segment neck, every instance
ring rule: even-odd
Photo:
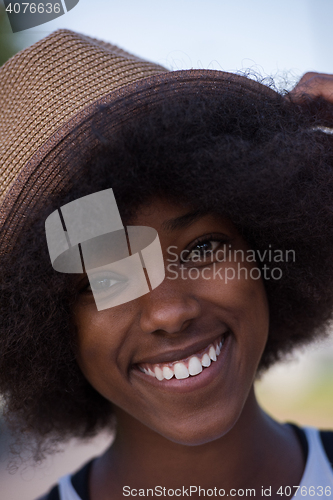
[[[97,460],[94,469],[94,477],[99,484],[104,484],[106,490],[115,492],[115,486],[121,497],[123,485],[128,485],[132,488],[153,488],[158,485],[173,489],[198,485],[203,488],[222,487],[227,491],[232,488],[258,488],[273,481],[287,445],[291,438],[290,429],[282,426],[266,415],[259,407],[252,389],[240,417],[231,430],[218,439],[198,446],[188,446],[170,441],[142,424],[123,411],[117,411],[118,424],[117,435],[113,444],[102,457]]]

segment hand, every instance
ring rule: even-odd
[[[310,72],[304,74],[300,80],[294,88],[288,95],[294,99],[302,96],[302,94],[307,94],[313,96],[320,96],[333,104],[333,75],[329,74]]]

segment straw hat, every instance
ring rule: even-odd
[[[22,228],[30,220],[29,215],[51,197],[66,190],[78,169],[78,165],[67,164],[66,157],[74,141],[81,149],[97,147],[98,140],[91,130],[91,120],[95,119],[102,104],[111,104],[112,116],[109,127],[113,131],[139,110],[151,106],[161,98],[157,90],[162,87],[164,92],[175,92],[186,86],[194,91],[214,92],[218,90],[232,92],[256,91],[265,88],[270,95],[275,92],[252,80],[220,71],[206,70],[191,70],[170,72],[160,65],[145,61],[110,44],[67,30],[58,30],[30,47],[18,53],[0,68],[0,256],[12,248]]]

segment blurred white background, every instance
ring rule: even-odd
[[[333,41],[332,21],[333,17],[333,2],[329,0],[279,0],[279,2],[268,2],[264,0],[235,0],[231,2],[224,0],[142,0],[138,2],[134,0],[113,1],[109,0],[80,0],[77,6],[63,16],[44,25],[14,34],[7,33],[16,39],[23,46],[28,46],[58,28],[68,28],[108,41],[140,56],[160,63],[170,69],[209,68],[231,71],[252,68],[266,75],[274,75],[286,72],[299,76],[306,71],[332,72],[331,50]]]
[[[12,35],[8,22],[0,35],[2,39],[14,42],[21,48],[28,46],[58,28],[66,28],[108,41],[144,58],[157,62],[172,70],[195,68],[219,69],[232,72],[249,69],[264,76],[272,76],[282,87],[291,88],[305,71],[333,73],[333,0],[280,0],[274,3],[263,0],[204,0],[143,0],[139,2],[134,0],[80,0],[79,4],[72,10],[56,20],[45,25]],[[293,421],[299,424],[333,428],[333,337],[323,342],[312,346],[287,363],[278,365],[268,372],[257,385],[257,394],[265,409],[281,421]],[[0,430],[0,500],[32,500],[47,489],[60,475],[75,469],[91,456],[98,454],[109,441],[110,437],[100,436],[88,445],[70,444],[64,453],[56,455],[34,470],[27,462],[14,476],[6,470],[8,459],[8,437],[3,426]]]

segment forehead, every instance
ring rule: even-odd
[[[237,230],[233,223],[228,218],[188,204],[174,201],[163,198],[154,198],[149,202],[141,205],[129,223],[137,225],[144,225],[152,227],[156,229],[160,235],[164,234],[166,235],[170,234],[181,233],[192,226],[204,226],[208,223],[213,224],[217,224],[222,227],[228,232],[237,233]]]

